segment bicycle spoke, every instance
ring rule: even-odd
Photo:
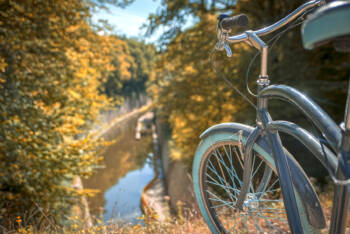
[[[236,187],[234,181],[233,177],[234,178],[240,183],[241,186],[241,182],[240,179],[239,179],[237,174],[235,170],[233,169],[234,170],[230,170],[230,169],[222,159],[222,156],[219,160],[218,158],[219,161],[218,163],[220,166],[219,162],[223,162],[221,163],[223,163],[225,168],[227,172],[230,176],[231,182],[234,184],[232,185]],[[212,167],[214,167],[213,164]]]
[[[231,143],[223,142],[210,149],[207,156],[205,176],[204,181],[206,185],[205,194],[206,192],[207,205],[224,228],[225,232],[235,232],[235,228],[238,230],[249,233],[253,230],[258,233],[280,233],[285,229],[288,222],[284,206],[278,177],[274,173],[272,169],[272,177],[267,182],[266,186],[261,190],[261,183],[267,181],[263,181],[263,168],[269,166],[266,162],[260,155],[253,151],[250,178],[248,192],[244,201],[242,210],[238,210],[235,206],[237,199],[243,184],[242,179],[244,167],[243,166],[243,157],[238,150],[237,145]]]
[[[214,185],[216,185],[224,189],[228,188],[229,189],[233,190],[233,192],[237,193],[237,190],[236,190],[231,187],[227,187],[217,183],[218,182],[211,181],[207,181],[210,183]],[[237,197],[231,193],[230,194],[231,196],[237,200]]]
[[[224,178],[223,178],[219,175],[214,167],[214,165],[210,162],[212,161],[209,161],[210,164],[211,165],[207,167],[216,175],[216,176],[221,182],[226,184],[226,182]],[[235,186],[235,184],[232,185]],[[236,186],[235,189],[237,189]],[[208,173],[207,175],[209,175]]]
[[[230,176],[232,182],[234,183],[234,179],[233,181],[232,176],[235,177],[237,179],[238,179],[237,174],[233,167],[231,168],[228,167],[223,159],[223,158],[219,151],[215,151],[219,154],[220,158],[219,161],[222,162],[222,163],[226,170],[229,175],[230,175],[232,174],[232,175],[231,178]],[[221,168],[221,164],[218,162],[220,168]],[[233,173],[234,173],[233,175],[232,173]]]
[[[266,195],[268,193],[279,191],[280,191],[280,188],[278,188],[276,189],[263,191],[261,192],[257,192],[254,194],[262,194]]]
[[[229,196],[230,197],[236,197],[227,189],[229,188],[225,186],[221,184],[220,184],[213,178],[209,175],[206,176],[208,176],[214,181],[212,182],[216,182],[217,185],[225,190],[225,191]]]
[[[233,146],[233,148],[235,152],[236,158],[237,158],[239,163],[242,168],[244,168],[242,160],[243,157],[239,157],[241,156],[239,155],[244,156],[240,154],[242,153],[238,153],[237,148],[236,150],[236,146]]]
[[[262,160],[259,165],[252,174],[252,178],[255,176],[263,162]]]
[[[276,179],[274,182],[274,183],[271,184],[266,191],[268,191],[273,188],[273,186],[280,180]]]
[[[226,208],[233,208],[235,207],[229,204],[231,203],[228,202],[223,203],[218,205],[210,206],[213,208],[218,208],[224,206],[230,206]],[[218,201],[218,200],[210,198],[209,199],[211,200]]]

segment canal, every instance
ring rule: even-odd
[[[113,221],[121,223],[126,222],[134,224],[143,222],[137,218],[142,215],[140,198],[143,189],[153,178],[155,174],[154,169],[154,159],[153,161],[154,148],[151,134],[142,136],[141,140],[135,140],[135,131],[137,120],[141,114],[129,118],[108,131],[108,138],[115,142],[108,147],[104,155],[103,169],[97,169],[97,173],[90,178],[83,181],[84,188],[91,189],[98,189],[100,192],[93,197],[88,199],[90,211],[93,216],[104,221],[105,224]]]

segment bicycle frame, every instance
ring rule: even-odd
[[[272,152],[276,163],[278,172],[280,178],[284,178],[283,182],[288,183],[285,187],[281,184],[282,190],[287,189],[286,195],[290,195],[285,200],[287,211],[291,211],[293,207],[294,193],[292,184],[297,187],[296,183],[292,183],[293,177],[300,177],[299,171],[292,170],[285,157],[278,132],[283,132],[293,136],[307,147],[326,169],[330,169],[332,173],[336,175],[338,179],[347,179],[345,173],[339,165],[339,161],[342,154],[349,155],[349,143],[350,139],[348,134],[342,134],[341,130],[325,112],[315,103],[306,96],[291,87],[280,85],[262,87],[258,97],[258,102],[263,103],[259,105],[258,112],[258,126],[248,137],[245,152],[243,185],[237,201],[237,208],[241,207],[248,191],[249,179],[251,168],[251,150],[257,139],[263,135],[267,138],[272,148]],[[293,123],[285,121],[272,121],[267,111],[269,98],[283,99],[293,104],[306,114],[306,115],[324,135],[332,148],[335,152],[339,152],[337,158],[332,151],[325,146],[321,146],[320,142],[310,133]],[[349,199],[349,191],[346,185],[336,185],[334,197],[331,223],[330,228],[330,233],[344,233],[345,231]],[[289,219],[291,230],[295,233],[302,233],[302,229],[296,229],[298,224],[298,216],[294,215],[299,213],[293,210],[291,213],[293,217]],[[319,222],[323,223],[322,217],[313,217],[310,221],[313,225]],[[301,200],[309,203],[308,195],[301,193],[306,197]],[[349,118],[349,112],[346,110],[345,119]],[[349,110],[350,106],[349,100],[345,109]],[[345,132],[349,132],[349,125],[344,125],[347,126]],[[350,92],[348,92],[348,100],[350,97]]]
[[[300,129],[300,127],[294,124],[291,128],[291,123],[278,122],[274,122],[269,115],[268,110],[268,99],[273,98],[284,99],[292,103],[305,113],[306,115],[324,135],[329,144],[335,152],[340,152],[336,160],[328,150],[327,160],[329,157],[331,162],[330,164],[319,153],[317,159],[328,169],[328,164],[337,179],[345,179],[344,172],[339,165],[339,161],[343,154],[348,155],[350,138],[348,134],[342,134],[340,129],[320,107],[306,96],[292,88],[287,86],[269,86],[268,77],[266,73],[267,67],[261,69],[261,74],[258,81],[259,88],[258,105],[258,120],[257,124],[260,133],[264,133],[268,138],[276,164],[279,177],[284,179],[280,180],[284,201],[287,210],[290,227],[293,233],[303,233],[299,217],[294,192],[292,184],[292,173],[284,154],[282,144],[278,132],[279,131],[285,132],[292,135],[291,130],[296,129]],[[334,196],[330,233],[344,233],[345,231],[348,207],[349,199],[349,192],[345,185],[336,185]],[[247,176],[242,178],[244,184],[238,199],[237,203],[238,209],[242,205],[248,190],[249,180]],[[294,134],[296,138],[306,142],[312,148],[319,148],[315,141],[307,139],[308,135],[304,134],[297,130]],[[245,153],[246,160],[244,166],[244,173],[249,175],[251,170],[249,146],[248,144]],[[347,110],[345,118],[347,124],[345,132],[349,131],[349,114]],[[262,52],[263,57],[266,49],[265,45],[259,48]],[[254,39],[254,35],[249,32],[248,36]],[[350,104],[348,101],[346,109],[349,110]],[[267,66],[265,62],[261,66]],[[250,144],[256,143],[252,140]],[[343,142],[339,148],[341,141]]]
[[[328,115],[315,103],[305,95],[291,87],[280,85],[275,85],[269,86],[270,81],[268,76],[267,69],[268,46],[259,38],[259,35],[265,35],[282,27],[312,7],[322,5],[324,2],[320,0],[314,0],[304,4],[283,19],[268,27],[255,31],[247,31],[236,36],[229,36],[227,32],[223,31],[218,34],[220,46],[226,43],[246,42],[257,49],[261,52],[261,62],[260,75],[257,81],[258,85],[257,112],[257,127],[248,135],[244,155],[244,163],[243,184],[236,203],[236,208],[241,209],[249,188],[252,163],[252,149],[254,144],[262,139],[266,140],[271,148],[280,181],[284,202],[286,208],[289,225],[293,233],[303,233],[303,232],[295,197],[294,189],[301,190],[300,181],[303,181],[302,186],[309,187],[313,187],[305,180],[303,172],[296,168],[286,155],[281,142],[280,137],[278,132],[283,132],[293,136],[307,147],[312,153],[332,175],[335,175],[336,180],[340,181],[349,179],[343,166],[347,161],[350,155],[350,89],[349,87],[346,108],[344,129],[340,129]],[[331,149],[321,144],[317,138],[307,131],[294,123],[283,121],[273,121],[270,116],[268,110],[268,100],[272,98],[283,99],[293,104],[303,112],[323,134]],[[330,229],[330,233],[344,233],[346,225],[349,202],[349,189],[347,184],[338,183],[335,188]],[[318,228],[323,228],[325,224],[323,213],[317,208],[318,204],[317,196],[312,189],[302,193],[298,192],[304,197],[301,199],[306,210],[311,210],[308,214],[309,223]],[[271,169],[265,169],[261,185],[262,187],[269,181],[271,174]],[[215,126],[200,136],[202,137],[208,133],[216,130]],[[225,46],[227,54],[231,54],[229,47]],[[322,215],[316,215],[320,211]],[[316,204],[315,206],[309,205]]]
[[[273,138],[268,135],[279,135],[275,132],[283,132],[292,135],[309,148],[313,154],[322,164],[326,169],[330,169],[332,174],[337,175],[338,179],[346,179],[342,170],[338,163],[341,155],[348,152],[344,143],[339,147],[342,138],[347,142],[342,134],[340,129],[326,113],[315,103],[298,91],[290,87],[281,85],[265,87],[259,94],[258,99],[276,98],[285,100],[293,104],[305,113],[305,114],[323,134],[334,152],[340,152],[337,159],[335,155],[327,147],[326,151],[326,157],[324,157],[321,146],[319,142],[313,137],[310,138],[310,133],[295,124],[284,121],[273,121],[268,117],[267,106],[267,100],[263,100],[266,106],[261,106],[258,111],[262,124],[262,128],[267,135],[272,146],[278,148],[283,146],[274,146],[281,144],[277,136]],[[349,194],[345,185],[336,185],[333,204],[332,218],[330,228],[330,233],[344,233],[345,231],[348,207]],[[283,162],[284,158],[281,151],[274,150],[273,153],[277,164],[279,160]],[[285,172],[279,175],[280,177],[289,175]],[[346,107],[349,108],[349,101]],[[247,156],[249,151],[245,151]]]
[[[340,173],[341,169],[338,165],[339,160],[334,152],[340,152],[347,153],[349,148],[344,142],[339,149],[341,141],[345,142],[350,140],[346,137],[342,136],[341,130],[322,109],[305,95],[291,87],[280,85],[272,85],[262,88],[257,99],[263,103],[258,110],[258,118],[257,127],[247,136],[244,161],[244,166],[243,185],[237,200],[237,209],[245,197],[248,191],[249,179],[251,168],[251,150],[256,142],[262,144],[271,146],[276,163],[285,164],[286,168],[278,171],[280,178],[290,177],[287,187],[288,194],[294,194],[293,187],[298,190],[302,197],[303,206],[308,213],[309,223],[318,228],[323,228],[325,224],[324,218],[318,202],[317,196],[312,189],[308,189],[313,186],[309,184],[304,175],[289,159],[287,162],[283,148],[278,135],[278,131],[291,135],[308,148],[311,152],[322,164],[326,169],[330,169],[330,173],[336,174],[340,180],[345,177]],[[293,123],[285,121],[273,121],[270,117],[267,110],[268,106],[268,99],[283,99],[293,104],[305,113],[318,129],[324,133],[332,149],[320,143],[318,139],[306,130]],[[344,233],[346,222],[349,193],[345,185],[337,185],[335,190],[330,233]],[[209,129],[202,134],[201,138],[215,131],[219,131],[223,129],[231,129],[228,123],[223,125],[217,125]],[[301,229],[293,229],[294,225],[299,225],[290,221],[291,229],[294,233],[302,233]],[[269,172],[265,171],[262,179],[267,185]],[[288,198],[287,205],[290,200],[295,200],[294,195]],[[297,219],[294,215],[299,213],[294,210],[291,216]],[[347,108],[349,108],[349,102],[347,102]]]

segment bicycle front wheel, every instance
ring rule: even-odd
[[[249,189],[242,210],[236,209],[235,205],[242,186],[243,166],[244,156],[242,152],[244,148],[245,138],[238,135],[245,129],[236,129],[236,131],[222,130],[212,133],[205,137],[199,145],[196,152],[193,165],[193,178],[196,197],[200,210],[206,222],[213,233],[285,233],[290,232],[285,208],[273,157],[256,143],[253,148],[253,159]],[[318,232],[308,222],[306,215],[303,209],[300,197],[296,191],[296,198],[302,223],[305,233],[313,233]]]

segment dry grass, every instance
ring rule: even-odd
[[[57,225],[53,226],[48,224],[47,225],[38,227],[30,226],[23,227],[20,221],[15,220],[11,230],[4,229],[3,227],[2,232],[7,234],[12,233],[97,233],[110,234],[145,233],[180,233],[207,234],[211,233],[203,220],[200,216],[189,215],[186,219],[181,215],[175,218],[169,218],[165,221],[161,222],[157,221],[157,216],[153,214],[154,215],[144,215],[138,218],[143,221],[144,225],[138,224],[137,225],[113,223],[109,224],[104,224],[99,220],[95,220],[95,225],[91,227],[84,227],[84,221],[80,220],[77,216],[71,217],[66,225],[62,226]]]
[[[3,233],[101,233],[105,234],[114,233],[118,234],[131,233],[174,233],[179,234],[183,233],[204,234],[211,233],[201,216],[192,212],[189,212],[185,215],[182,214],[182,209],[178,209],[179,213],[175,217],[167,218],[165,221],[161,222],[157,220],[157,215],[153,214],[144,215],[138,218],[144,223],[144,225],[138,224],[136,225],[115,223],[105,224],[100,220],[95,220],[95,225],[87,228],[85,222],[76,216],[69,219],[65,225],[59,226],[49,222],[48,221],[39,227],[29,226],[23,227],[20,216],[14,221],[11,230],[7,230],[3,226],[0,230]],[[330,221],[333,190],[331,185],[322,188],[323,192],[320,194],[320,198],[327,222],[328,226]],[[350,223],[347,224],[350,228]],[[324,233],[327,233],[326,229]]]

